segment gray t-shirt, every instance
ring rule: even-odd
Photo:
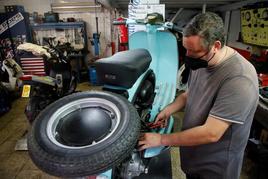
[[[251,64],[236,52],[232,56],[215,67],[203,68],[195,71],[191,71],[190,77],[188,83],[188,93],[182,130],[184,130],[204,124],[209,115],[218,119],[231,122],[230,126],[218,142],[203,145],[187,147],[180,147],[182,167],[185,173],[201,175],[203,178],[216,179],[238,179],[240,174],[245,147],[248,139],[253,118],[258,102],[258,81],[255,69]]]

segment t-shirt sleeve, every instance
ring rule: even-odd
[[[192,74],[192,70],[190,70],[187,82],[187,85],[188,89],[191,82]]]
[[[244,77],[236,77],[225,81],[221,87],[220,87],[209,115],[216,118],[234,123],[237,123],[242,124],[246,121],[244,121],[247,117],[252,111],[256,105],[256,101],[258,100],[258,93],[255,91],[257,90],[252,81]]]

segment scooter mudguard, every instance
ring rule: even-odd
[[[153,70],[156,76],[156,94],[151,112],[150,122],[153,122],[158,113],[166,106],[174,100],[176,91],[176,80],[178,68],[178,52],[177,41],[174,35],[167,31],[159,31],[156,26],[150,26],[148,23],[147,28],[147,32],[143,31],[140,31],[133,34],[132,35],[129,40],[129,49],[133,49],[142,48],[147,49],[150,53],[152,57],[152,61],[149,68]],[[159,154],[166,147],[165,146],[152,148],[145,150],[144,157],[146,158],[153,157]],[[157,131],[162,134],[171,132],[174,121],[173,117],[170,117],[168,126]],[[128,90],[130,99],[133,98],[134,94],[137,88],[136,83],[138,84],[142,78],[141,76],[136,82],[131,89]]]

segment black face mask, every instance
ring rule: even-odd
[[[208,66],[208,62],[214,57],[215,53],[214,54],[208,61],[201,59],[203,57],[209,53],[209,50],[208,52],[201,56],[202,57],[197,58],[189,57],[190,56],[185,56],[185,63],[186,67],[187,67],[193,70],[196,70],[200,68],[207,68]]]

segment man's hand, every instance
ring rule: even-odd
[[[163,109],[165,110],[163,110],[159,113],[158,114],[154,123],[157,124],[155,123],[161,122],[162,123],[161,126],[163,128],[167,126],[168,120],[170,118],[170,114],[166,111],[168,110]]]
[[[155,133],[142,133],[139,139],[138,146],[139,144],[139,149],[140,151],[148,148],[154,147],[161,146],[161,134]]]

